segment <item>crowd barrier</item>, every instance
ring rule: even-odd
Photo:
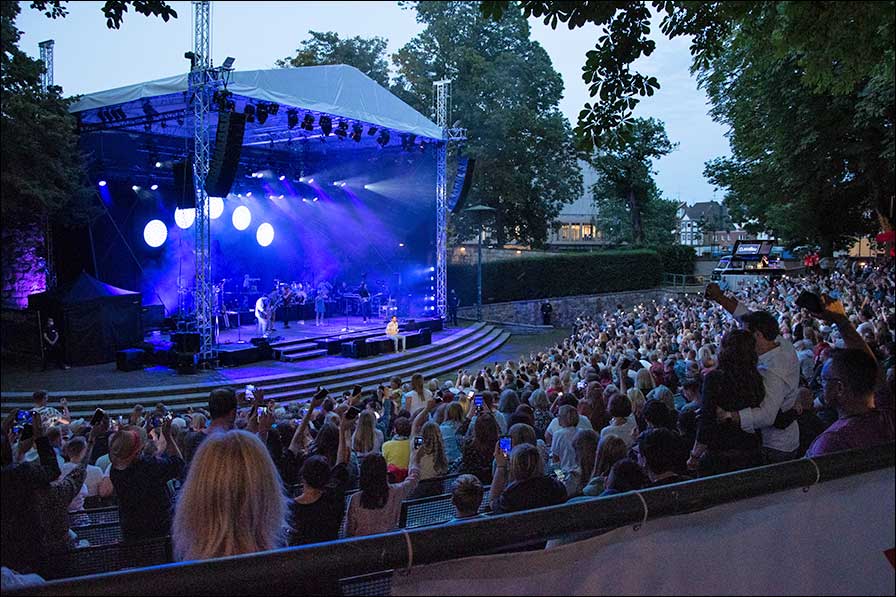
[[[341,581],[342,592],[354,594],[388,594],[390,571],[477,555],[497,553],[579,533],[606,530],[697,511],[716,506],[894,467],[894,443],[873,448],[842,452],[813,459],[802,459],[662,487],[512,514],[484,517],[444,526],[410,529],[386,534],[198,562],[176,563],[58,581],[4,593],[10,595],[97,595],[278,594],[332,594]],[[806,524],[812,524],[812,512],[805,512]]]

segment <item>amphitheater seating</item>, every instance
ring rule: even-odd
[[[445,523],[451,520],[455,514],[455,510],[451,500],[451,493],[411,500],[405,500],[402,505],[399,523],[399,527],[408,529]],[[490,487],[486,487],[480,507],[480,513],[484,513],[489,509],[490,495]]]

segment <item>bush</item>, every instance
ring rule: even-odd
[[[680,245],[663,245],[663,246],[652,247],[658,254],[661,260],[664,273],[670,273],[690,275],[694,273],[696,254],[693,247]]]
[[[652,288],[659,285],[663,271],[662,262],[655,250],[629,250],[565,255],[558,255],[483,263],[483,303],[492,303],[566,296],[585,295]],[[476,303],[476,264],[468,265],[449,265],[448,270],[448,287],[456,290],[462,305],[471,305]]]

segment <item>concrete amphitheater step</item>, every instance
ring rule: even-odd
[[[247,381],[264,387],[268,396],[282,402],[293,402],[308,399],[319,385],[325,385],[334,392],[350,389],[354,384],[360,384],[367,389],[372,389],[393,375],[407,376],[418,371],[429,377],[451,373],[464,366],[482,359],[505,343],[511,334],[486,325],[479,324],[433,344],[403,353],[400,358],[352,361],[345,367],[332,367],[315,371],[304,371],[298,374],[279,375]],[[208,391],[222,383],[134,389],[129,392],[118,390],[106,392],[80,392],[83,396],[70,396],[69,401],[73,416],[88,416],[96,406],[101,406],[113,415],[128,414],[135,403],[147,405],[160,401],[171,407],[182,408],[207,405]],[[29,407],[29,395],[17,400],[7,400],[4,394],[4,410]]]

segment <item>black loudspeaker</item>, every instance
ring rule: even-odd
[[[176,352],[176,370],[178,374],[195,374],[197,371],[197,355],[189,352]]]
[[[468,194],[472,184],[476,160],[471,158],[465,162],[461,162],[458,167],[457,177],[462,178],[462,182],[459,188],[458,188],[456,179],[452,195],[449,199],[448,206],[451,213],[456,213],[464,208]]]
[[[221,197],[226,197],[229,193],[233,184],[240,158],[246,121],[246,114],[224,111],[218,113],[218,120],[215,149],[210,161],[209,171],[206,181],[206,191],[210,196]]]
[[[196,199],[194,187],[192,158],[188,156],[185,160],[174,163],[173,167],[174,189],[174,195],[178,209],[196,208]]]
[[[193,332],[179,332],[172,334],[171,338],[174,345],[175,350],[180,353],[199,353],[200,341],[199,333]]]
[[[144,350],[140,349],[127,349],[116,352],[116,357],[117,369],[121,371],[132,371],[142,369],[143,367]]]

